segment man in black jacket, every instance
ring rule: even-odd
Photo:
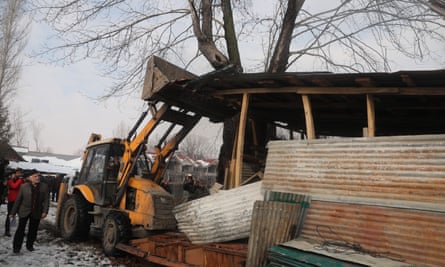
[[[19,193],[10,214],[11,217],[18,213],[19,217],[19,223],[15,235],[14,234],[13,249],[14,253],[19,253],[22,246],[25,233],[26,226],[29,220],[28,232],[27,235],[26,248],[30,251],[34,251],[33,243],[36,240],[38,227],[41,219],[45,218],[49,209],[49,193],[48,186],[44,183],[40,183],[40,173],[35,170],[34,169],[29,178],[30,182],[23,184],[20,188]]]

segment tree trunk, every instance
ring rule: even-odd
[[[217,48],[213,40],[212,27],[212,0],[203,0],[201,4],[201,11],[202,19],[200,20],[199,16],[194,4],[194,0],[189,0],[192,21],[194,33],[197,38],[198,42],[198,48],[203,54],[212,66],[216,69],[220,69],[228,65],[229,61],[225,55]]]
[[[287,67],[291,39],[297,15],[305,0],[289,0],[286,13],[283,19],[282,27],[269,67],[269,72],[284,72]],[[224,121],[223,138],[223,144],[220,151],[217,182],[224,184],[224,176],[229,166],[235,138],[237,126],[239,123],[239,115]],[[236,38],[234,30],[232,12],[229,0],[222,0],[222,5],[224,16],[225,37],[227,44],[230,60],[232,63],[241,65]],[[256,146],[264,148],[268,140],[275,137],[274,128],[266,123],[257,120],[253,123],[255,126],[255,131],[251,128],[252,124],[247,124],[246,132],[255,133],[257,142]],[[253,135],[248,133],[245,137],[244,148],[245,155],[250,153],[249,149],[253,146]],[[261,169],[265,161],[265,154],[260,153],[255,156],[255,161]]]
[[[234,64],[239,72],[242,72],[242,68],[240,56],[239,52],[237,36],[236,35],[235,28],[233,20],[233,14],[230,0],[223,0],[221,1],[223,16],[224,26],[225,38],[229,57],[230,63]]]
[[[290,44],[292,39],[292,35],[295,24],[296,19],[299,12],[305,0],[289,0],[286,12],[283,21],[281,30],[271,61],[269,65],[268,72],[276,73],[283,72],[287,69],[287,66],[289,55]]]

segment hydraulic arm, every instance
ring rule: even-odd
[[[129,134],[125,143],[125,151],[122,158],[123,163],[120,169],[118,177],[118,184],[116,198],[114,202],[114,206],[119,205],[127,186],[137,159],[141,153],[143,153],[149,137],[158,125],[163,121],[170,123],[170,125],[161,138],[155,148],[155,158],[150,171],[150,177],[154,182],[159,183],[166,168],[166,161],[171,154],[177,149],[178,145],[198,122],[202,116],[195,113],[184,110],[177,109],[165,103],[157,110],[155,103],[150,103],[147,111],[143,113]],[[138,134],[135,133],[147,115],[149,111],[152,117],[145,125]],[[178,131],[172,134],[172,131],[179,127]]]

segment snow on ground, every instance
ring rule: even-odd
[[[103,254],[101,246],[98,240],[92,240],[84,242],[72,243],[66,242],[56,233],[54,224],[55,220],[56,203],[52,201],[48,216],[40,224],[37,239],[34,245],[36,251],[30,252],[25,248],[26,236],[21,252],[15,255],[12,251],[12,244],[15,231],[17,225],[11,226],[11,237],[4,236],[4,224],[7,212],[6,204],[0,205],[0,266],[17,267],[31,266],[48,267],[76,266],[89,267],[110,267],[133,266],[147,266],[147,263],[139,263],[134,257],[126,256],[119,258],[111,258],[107,257]]]

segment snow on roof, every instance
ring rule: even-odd
[[[70,175],[74,175],[76,171],[80,170],[79,169],[68,166],[58,166],[48,163],[41,162],[37,163],[33,162],[10,162],[9,167],[14,169],[19,168],[26,170],[36,169],[40,172],[47,173],[60,173]]]
[[[27,162],[10,162],[9,167],[14,169],[17,168],[21,168],[25,170],[35,169],[41,172],[48,173],[61,173],[69,175],[74,175],[76,171],[79,171],[81,167],[81,156],[70,160],[65,160],[59,157],[55,156],[43,156],[39,157],[34,155],[23,155],[23,157]]]

